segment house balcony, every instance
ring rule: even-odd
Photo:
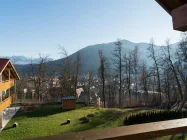
[[[11,80],[7,80],[2,82],[0,82],[0,92],[1,92],[10,88],[14,86],[14,80],[12,78]]]
[[[11,94],[9,97],[8,97],[3,100],[2,101],[1,103],[0,101],[0,112],[1,112],[11,105],[15,100],[16,98],[16,93]]]

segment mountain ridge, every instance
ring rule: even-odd
[[[87,46],[70,55],[70,58],[74,61],[76,60],[76,56],[78,52],[79,52],[83,61],[82,62],[83,64],[82,73],[86,73],[89,71],[96,73],[99,66],[99,58],[98,51],[101,50],[103,51],[103,55],[109,59],[109,61],[112,56],[112,52],[116,46],[115,46],[114,42],[107,42],[109,43],[105,43],[92,45]],[[125,40],[119,40],[122,42],[123,50],[124,52],[128,52],[134,49],[135,46],[139,46],[139,51],[140,59],[146,60],[148,64],[152,63],[152,60],[148,58],[148,52],[147,48],[149,47],[149,43],[144,42],[136,43],[130,41],[123,39]],[[59,59],[53,60],[49,62],[51,69],[54,68],[61,69],[64,57]],[[28,62],[28,63],[18,63],[21,70],[22,71],[29,71],[28,67],[29,62],[30,64],[30,58]],[[173,43],[175,44],[171,44],[175,49],[179,43]],[[34,59],[36,63],[39,61],[38,58],[36,58]],[[161,46],[157,45],[155,46],[159,47]],[[23,57],[27,58],[28,57],[22,56]]]

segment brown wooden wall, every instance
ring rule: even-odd
[[[65,100],[63,101],[62,102],[62,108],[65,109],[75,109],[76,107],[76,100]]]

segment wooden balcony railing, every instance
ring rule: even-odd
[[[12,94],[12,95],[1,102],[0,103],[0,112],[1,112],[11,105],[14,101],[16,98],[16,93]]]
[[[7,81],[0,82],[0,92],[1,92],[10,88],[14,86],[14,80],[12,78],[11,80],[7,80]]]
[[[148,123],[133,125],[125,126],[114,128],[107,128],[99,130],[91,130],[78,132],[74,132],[66,134],[53,136],[46,136],[42,137],[26,139],[29,140],[58,140],[68,140],[66,139],[73,140],[147,140],[164,136],[173,135],[175,135],[181,133],[185,133],[187,130],[187,120],[186,118],[184,119],[180,119],[164,121]]]

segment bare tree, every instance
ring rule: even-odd
[[[99,50],[100,65],[99,68],[99,76],[102,82],[102,98],[104,102],[104,107],[106,107],[105,101],[106,102],[105,92],[105,88],[106,82],[105,84],[107,75],[108,64],[107,60],[105,56],[103,56],[102,50]]]
[[[59,46],[60,51],[60,55],[61,53],[63,60],[62,58],[63,62],[62,77],[63,77],[61,81],[62,87],[63,96],[64,95],[68,95],[66,94],[72,95],[76,95],[76,91],[77,87],[78,79],[81,71],[82,63],[81,55],[79,51],[77,52],[75,60],[73,61],[69,55],[68,54],[67,50],[63,47]]]
[[[117,103],[116,102],[117,86],[118,86],[117,81],[116,79],[115,81],[114,75],[113,77],[112,73],[108,73],[110,74],[107,76],[107,82],[108,80],[107,84],[106,91],[108,94],[108,107],[116,107]]]
[[[131,97],[131,75],[133,70],[132,67],[132,62],[133,64],[132,59],[132,53],[133,52],[129,51],[128,55],[124,54],[123,58],[125,70],[125,76],[126,80],[125,78],[126,82],[126,90],[128,94],[129,106],[131,106],[132,105],[131,100],[132,102]]]
[[[24,96],[24,88],[28,87],[27,86],[27,79],[26,75],[21,72],[19,72],[20,80],[16,81],[16,88],[17,94],[17,98],[20,99],[20,102],[21,104]]]
[[[132,62],[134,77],[135,81],[135,85],[136,99],[138,102],[138,93],[137,95],[138,87],[138,74],[139,70],[138,72],[139,68],[139,47],[137,46],[135,46],[134,50],[132,52]]]
[[[184,86],[184,95],[183,99],[181,96],[182,101],[181,106],[180,105],[179,110],[181,110],[186,102],[187,98],[187,73],[186,75],[187,71],[187,34],[185,33],[183,33],[181,37],[180,44],[179,42],[179,47],[176,52],[175,54],[177,57],[177,61],[175,65],[176,68],[178,73],[179,73],[180,78]]]
[[[61,57],[62,55],[62,64],[63,62],[62,68],[62,72],[61,70],[62,74],[61,85],[62,91],[61,89],[62,95],[70,95],[75,94],[75,92],[74,94],[75,90],[73,90],[73,84],[74,86],[73,82],[74,84],[73,79],[73,66],[72,61],[69,55],[68,54],[67,50],[64,47],[60,46],[59,46]]]
[[[160,77],[159,62],[158,57],[159,57],[157,53],[155,43],[154,45],[154,40],[152,39],[151,38],[148,50],[150,54],[149,56],[154,62],[155,67],[156,71],[158,85],[157,90],[159,92],[160,96],[160,104],[162,100],[161,97],[162,97],[161,94],[161,90]]]
[[[187,33],[183,33],[181,36],[181,41],[180,39],[178,51],[180,53],[177,53],[181,55],[182,62],[183,60],[186,64],[187,62]]]
[[[149,74],[148,76],[147,66],[145,62],[146,61],[143,61],[141,67],[140,81],[142,82],[142,88],[144,92],[144,95],[145,103],[148,104],[148,80]]]
[[[122,60],[122,45],[121,41],[116,41],[118,42],[115,42],[116,47],[113,53],[112,52],[113,57],[112,59],[116,69],[119,74],[119,106],[120,108],[122,104],[121,102],[121,98],[122,84],[122,67],[123,69]]]
[[[168,64],[172,71],[174,75],[175,79],[177,83],[178,88],[181,99],[183,99],[182,89],[179,78],[177,72],[176,68],[173,62],[171,51],[171,46],[169,41],[167,38],[166,42],[166,46],[163,47],[163,51],[165,60],[167,64]]]
[[[32,80],[34,84],[35,92],[38,97],[39,103],[42,99],[43,102],[43,97],[45,93],[46,93],[48,89],[47,87],[47,83],[49,80],[50,79],[48,71],[48,65],[47,63],[52,60],[47,55],[45,56],[41,56],[43,55],[39,54],[39,62],[35,64],[33,64],[32,59],[30,65],[30,66],[32,74]]]
[[[76,59],[74,65],[75,66],[74,71],[74,75],[73,73],[74,77],[74,92],[76,96],[77,82],[78,84],[78,77],[80,74],[81,69],[82,65],[81,56],[79,50],[77,53]]]
[[[93,73],[92,72],[88,72],[87,86],[86,90],[88,95],[88,104],[90,104],[90,100],[91,94],[90,90],[92,85],[93,85]]]
[[[171,90],[171,85],[170,81],[172,74],[171,76],[171,71],[169,67],[167,66],[169,65],[164,65],[163,76],[163,82],[164,90],[166,94],[169,104],[171,100],[171,93],[170,88]]]

